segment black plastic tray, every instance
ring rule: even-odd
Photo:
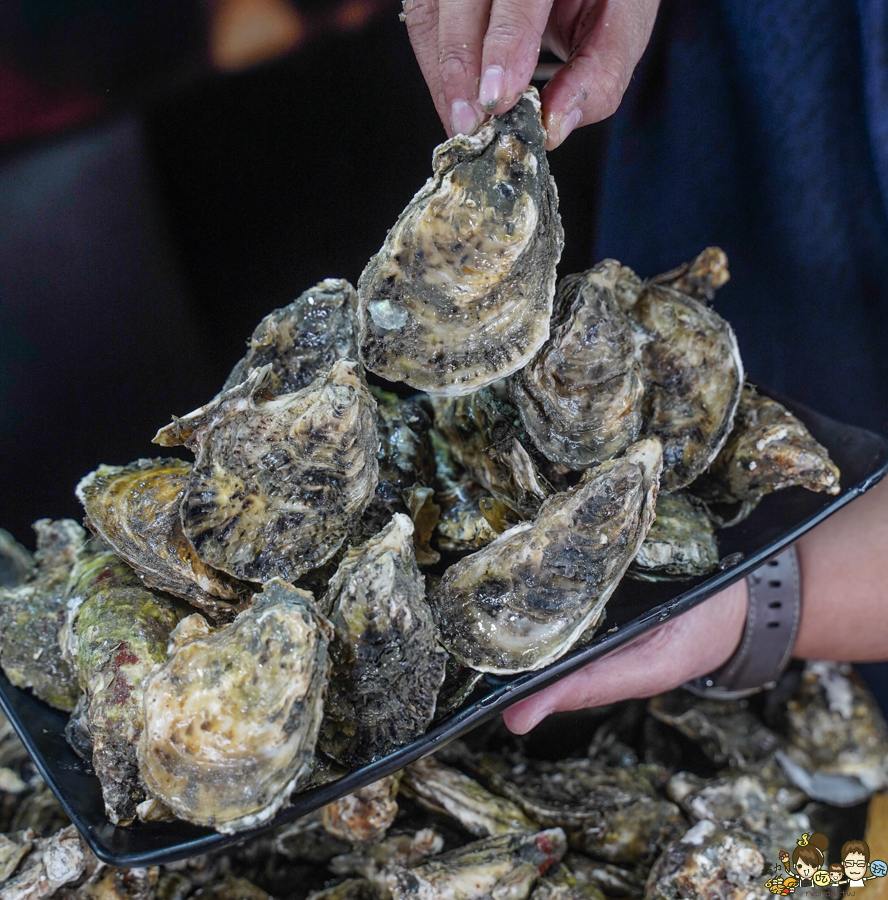
[[[466,707],[434,727],[420,739],[374,763],[354,771],[335,782],[295,795],[292,804],[261,829],[229,836],[183,822],[137,823],[126,828],[113,826],[105,815],[99,784],[88,765],[73,752],[63,737],[67,716],[13,686],[0,673],[0,702],[37,766],[70,817],[99,858],[112,865],[127,867],[163,864],[236,843],[253,834],[284,824],[413,762],[500,713],[503,709],[614,649],[673,616],[686,611],[748,573],[882,479],[888,469],[888,444],[875,433],[833,421],[784,398],[777,397],[807,424],[814,436],[826,446],[841,471],[841,493],[835,497],[792,488],[767,496],[747,520],[718,534],[721,557],[730,563],[715,574],[690,581],[649,583],[624,580],[608,603],[605,622],[591,645],[569,654],[540,671],[504,678],[486,676]]]

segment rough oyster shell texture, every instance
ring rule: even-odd
[[[266,386],[271,395],[291,393],[305,388],[322,372],[330,369],[338,359],[358,359],[355,311],[357,297],[354,287],[345,279],[327,278],[305,291],[290,304],[267,315],[254,330],[248,345],[248,352],[233,368],[223,387],[223,393],[243,382],[253,371],[269,364],[273,367]]]
[[[336,633],[330,649],[332,667],[319,748],[347,766],[367,764],[422,735],[433,719],[438,692],[444,679],[446,654],[437,644],[434,623],[424,597],[424,581],[415,561],[412,538],[413,526],[408,516],[396,514],[388,526],[365,544],[348,552],[330,583],[323,605],[328,610]]]
[[[148,586],[171,593],[188,601],[218,619],[231,619],[252,594],[247,586],[204,564],[183,532],[180,507],[192,468],[190,462],[171,459],[140,459],[126,466],[103,465],[82,479],[77,486],[76,493],[86,512],[88,526],[137,571]]]
[[[265,822],[284,804],[300,779],[308,773],[320,724],[328,673],[327,648],[332,633],[328,622],[319,614],[310,594],[273,579],[257,596],[252,606],[228,625],[213,631],[199,615],[187,616],[171,636],[168,662],[154,669],[144,686],[144,729],[138,745],[139,766],[147,789],[181,817],[228,833]]]
[[[244,580],[262,583],[275,576],[290,581],[328,561],[339,548],[373,496],[378,476],[375,402],[352,361],[340,360],[303,390],[269,399],[263,394],[271,374],[270,364],[252,373],[245,382],[158,432],[154,441],[168,447],[184,443],[197,454],[182,501],[181,514],[185,534],[204,563]]]
[[[567,276],[558,284],[552,334],[532,362],[509,379],[509,391],[529,436],[549,460],[573,469],[582,469],[621,454],[637,437],[642,423],[643,372],[635,353],[632,328],[613,291],[621,268],[615,260],[606,260],[584,273]]]
[[[596,623],[606,603],[644,539],[653,520],[658,481],[662,465],[662,448],[657,439],[648,439],[631,446],[624,457],[587,471],[581,484],[546,501],[535,520],[511,528],[483,549],[451,565],[430,601],[445,646],[460,661],[479,671],[507,674],[538,669],[565,654],[588,627]]]
[[[546,135],[541,122],[539,96],[531,87],[512,109],[482,125],[473,136],[457,135],[434,150],[434,174],[410,202],[361,276],[358,284],[361,357],[367,368],[393,381],[402,381],[429,393],[455,395],[466,394],[522,368],[547,338],[555,283],[555,270],[564,242],[557,206],[557,193],[545,155]]]

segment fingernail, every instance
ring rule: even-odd
[[[569,134],[578,127],[582,120],[582,113],[580,109],[574,108],[562,123],[560,135],[562,143],[566,139]]]
[[[484,71],[479,88],[479,103],[489,111],[493,110],[501,100],[505,89],[505,74],[503,68],[499,66],[490,66]]]
[[[451,128],[455,134],[471,134],[478,125],[479,119],[474,109],[465,100],[457,100],[452,103],[451,110]]]

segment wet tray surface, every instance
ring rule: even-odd
[[[539,671],[503,678],[487,675],[463,708],[429,730],[422,738],[370,765],[359,768],[335,782],[295,795],[291,806],[281,812],[260,831],[286,823],[409,764],[500,713],[506,707],[645,632],[671,616],[682,613],[747,574],[823,520],[877,483],[888,471],[888,444],[876,434],[831,420],[782,397],[776,397],[808,425],[815,438],[825,445],[841,471],[841,493],[835,497],[792,488],[767,496],[749,518],[737,526],[717,532],[724,567],[712,575],[687,581],[648,583],[624,579],[608,603],[605,620],[593,642]],[[0,673],[0,702],[40,771],[95,853],[108,864],[124,867],[162,864],[234,844],[256,833],[247,831],[228,836],[180,821],[136,824],[126,828],[113,826],[105,815],[99,783],[88,764],[76,755],[63,737],[68,715],[47,706],[27,692],[17,689]]]

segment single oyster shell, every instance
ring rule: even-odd
[[[446,654],[437,644],[434,624],[425,601],[424,582],[415,562],[412,539],[413,527],[409,518],[398,513],[380,534],[346,554],[326,593],[323,606],[329,610],[336,635],[330,649],[332,668],[319,749],[350,767],[369,763],[422,735],[433,719],[437,695],[444,678]]]
[[[155,665],[166,660],[168,639],[184,609],[173,599],[147,589],[133,570],[113,553],[101,552],[81,559],[72,573],[67,600],[67,620],[61,638],[67,659],[75,666],[80,685],[87,697],[86,721],[93,746],[92,761],[94,770],[101,782],[106,811],[114,824],[126,824],[135,817],[137,805],[146,799],[136,758],[136,747],[143,725],[142,694],[145,678]]]
[[[86,532],[74,520],[66,519],[53,522],[42,518],[33,524],[38,539],[35,565],[28,573],[24,582],[16,587],[0,588],[0,664],[11,683],[21,688],[31,688],[38,697],[53,706],[66,711],[74,710],[80,691],[76,675],[64,657],[59,642],[59,633],[65,621],[65,592],[71,571],[85,550]]]
[[[631,324],[615,298],[614,287],[621,268],[614,260],[606,260],[584,273],[569,276],[561,280],[556,296],[552,335],[531,363],[509,379],[510,394],[530,438],[549,460],[573,469],[582,469],[621,454],[636,438],[641,427],[644,386],[641,365],[636,357]]]
[[[323,700],[328,674],[327,649],[331,631],[309,594],[273,578],[256,597],[253,605],[228,625],[213,631],[198,614],[185,618],[171,635],[168,661],[154,670],[144,685],[144,729],[138,745],[139,766],[147,789],[180,817],[228,833],[259,825],[274,816],[309,769],[323,710]]]
[[[512,109],[481,126],[473,136],[457,135],[434,150],[434,175],[412,200],[362,274],[358,283],[361,356],[367,368],[393,381],[402,381],[430,393],[456,395],[472,392],[523,367],[547,338],[555,283],[555,270],[563,245],[563,232],[557,209],[557,192],[548,170],[538,93],[531,87]]]
[[[336,875],[358,875],[364,877],[378,887],[383,887],[382,881],[385,871],[412,868],[427,858],[441,853],[444,846],[444,839],[432,828],[423,828],[412,834],[390,835],[379,843],[354,848],[352,852],[335,857],[331,860],[329,868]]]
[[[540,474],[532,458],[519,440],[511,421],[510,411],[488,388],[467,396],[455,398],[432,398],[436,429],[447,444],[453,457],[474,480],[525,518],[534,515],[551,491]]]
[[[269,365],[252,373],[246,381],[205,406],[159,431],[154,441],[165,446],[184,443],[197,454],[180,508],[184,532],[204,563],[246,581],[263,582],[275,576],[291,581],[334,556],[372,497],[377,483],[375,402],[356,370],[358,363],[341,360],[306,389],[267,400],[263,393],[272,372]]]
[[[270,363],[272,370],[266,388],[272,396],[298,391],[308,386],[318,375],[330,369],[338,359],[358,359],[355,312],[357,297],[354,287],[346,280],[330,278],[322,281],[304,292],[290,304],[265,316],[253,332],[246,356],[236,364],[223,387],[223,392],[232,389],[244,381],[254,371]]]
[[[663,442],[664,467],[661,485],[663,492],[673,491],[686,486],[710,465],[730,433],[743,384],[744,372],[735,335],[729,324],[712,309],[682,292],[652,283],[642,284],[631,271],[623,267],[616,291],[617,297],[635,326],[637,346],[645,377],[642,434],[658,436]]]
[[[430,600],[443,643],[458,660],[480,671],[504,674],[537,669],[562,656],[603,613],[604,606],[637,551],[653,521],[657,484],[663,461],[660,441],[650,439],[636,443],[622,459],[609,461],[587,471],[581,484],[546,501],[535,520],[510,529],[481,551],[464,558],[449,568]]]
[[[658,494],[656,506],[656,518],[647,536],[627,573],[631,577],[640,580],[651,581],[693,577],[711,572],[718,564],[719,554],[712,521],[700,506],[698,500],[695,504],[684,491],[670,494]]]
[[[483,900],[487,898],[524,897],[528,896],[536,880],[563,857],[567,847],[564,833],[559,827],[532,834],[511,833],[484,838],[427,861],[409,870],[393,871],[382,879],[394,897],[416,897],[425,900]]]
[[[724,446],[710,467],[694,484],[693,491],[709,503],[742,503],[743,507],[731,524],[738,521],[754,508],[764,495],[794,485],[835,495],[840,491],[840,472],[823,446],[816,441],[804,424],[780,403],[758,394],[753,386],[746,384],[743,389],[733,428]]]
[[[386,777],[328,804],[320,810],[320,819],[323,826],[330,834],[354,844],[375,843],[380,841],[394,821],[399,809],[395,797],[398,792],[400,774]]]
[[[727,283],[730,278],[727,256],[720,247],[708,247],[690,262],[650,279],[650,283],[664,285],[680,291],[702,301],[711,302],[714,298],[717,291]]]
[[[246,603],[252,592],[247,586],[205,565],[199,558],[183,532],[180,506],[192,468],[189,462],[170,459],[140,459],[126,466],[103,465],[82,479],[77,486],[76,493],[86,512],[88,526],[134,568],[148,586],[181,597],[218,619],[231,619]]]
[[[439,433],[433,429],[431,434],[437,468],[435,500],[439,508],[439,517],[435,530],[437,545],[443,552],[471,552],[488,545],[498,534],[487,521],[480,507],[480,499],[490,496],[487,491],[470,478],[455,461],[450,447]]]

